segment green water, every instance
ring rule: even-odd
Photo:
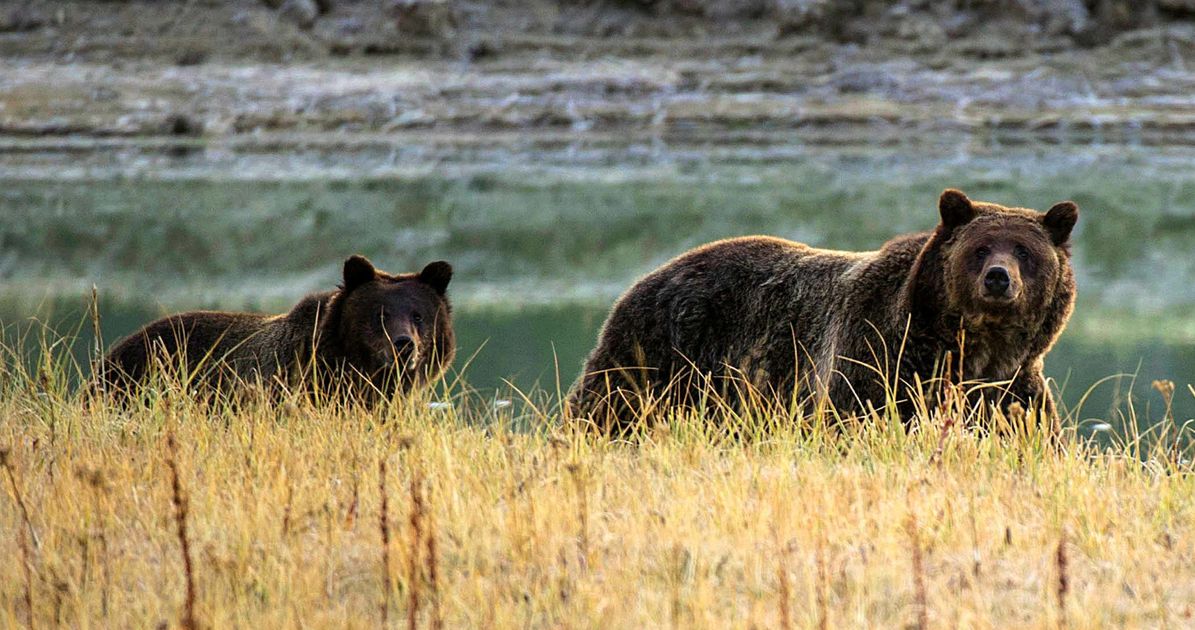
[[[1195,150],[1125,147],[1001,147],[921,149],[821,149],[703,146],[664,147],[632,144],[490,147],[470,151],[386,146],[280,154],[203,150],[95,149],[71,152],[0,152],[0,319],[11,335],[33,316],[63,328],[79,321],[92,284],[99,289],[104,338],[109,342],[165,312],[195,307],[283,311],[306,292],[334,286],[343,257],[362,252],[388,271],[413,270],[434,259],[449,259],[457,271],[452,285],[461,361],[472,358],[464,377],[475,388],[567,386],[575,377],[611,302],[633,279],[693,245],[728,236],[765,233],[839,249],[874,249],[894,234],[933,227],[937,194],[946,186],[960,187],[974,198],[1039,208],[1069,197],[1083,208],[1074,243],[1080,300],[1071,325],[1045,366],[1064,385],[1064,402],[1073,407],[1094,383],[1114,374],[1135,374],[1097,387],[1077,417],[1115,420],[1130,399],[1147,419],[1160,417],[1161,398],[1148,387],[1151,380],[1168,377],[1181,385],[1175,404],[1180,418],[1195,416],[1195,397],[1182,386],[1195,380]],[[91,343],[85,331],[75,346],[81,356]]]

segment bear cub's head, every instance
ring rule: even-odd
[[[1063,290],[1068,290],[1072,281],[1069,242],[1071,232],[1078,219],[1078,206],[1069,200],[1057,203],[1044,213],[1021,208],[1011,208],[989,203],[974,202],[958,190],[948,189],[941,194],[939,205],[941,219],[940,232],[945,238],[942,264],[948,305],[970,322],[978,324],[1023,324],[1040,319]]]
[[[336,332],[347,361],[358,372],[377,383],[397,375],[403,389],[435,379],[452,360],[455,348],[450,305],[445,292],[453,274],[450,263],[442,261],[432,262],[415,274],[391,274],[377,270],[367,258],[357,255],[345,260],[343,284],[340,291],[341,308]]]

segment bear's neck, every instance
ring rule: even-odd
[[[1032,334],[1024,329],[1008,327],[968,327],[964,323],[962,337],[963,342],[961,348],[956,351],[963,361],[963,379],[1005,380],[1013,378],[1026,361],[1028,350],[1032,340]]]
[[[327,352],[335,335],[330,335],[325,331],[334,331],[339,324],[340,312],[340,305],[336,299],[338,290],[310,294],[304,298],[289,311],[285,319],[290,330],[288,334],[297,347],[298,356],[306,358],[312,354],[323,355]]]
[[[922,337],[938,337],[944,333],[953,333],[957,328],[946,330],[951,325],[949,320],[953,318],[955,325],[959,321],[958,317],[950,317],[943,291],[945,277],[941,253],[947,237],[939,227],[927,239],[914,259],[906,278],[901,297],[902,307],[897,310],[909,319],[910,332]]]

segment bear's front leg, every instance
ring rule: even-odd
[[[1039,363],[1038,365],[1026,366],[1018,374],[1008,388],[1008,395],[1004,397],[1001,408],[1006,415],[1011,404],[1016,403],[1020,404],[1027,413],[1035,410],[1040,414],[1039,418],[1051,425],[1057,425],[1057,411],[1052,395],[1046,383]]]

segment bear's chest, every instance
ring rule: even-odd
[[[968,380],[1007,380],[1013,378],[1024,363],[1027,345],[1020,332],[1013,330],[981,330],[979,331],[968,331],[963,354],[964,378]]]

